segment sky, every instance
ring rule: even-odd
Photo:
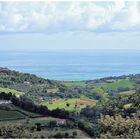
[[[41,49],[50,49],[54,50],[67,49],[140,49],[140,2],[126,2],[122,1],[114,2],[103,2],[98,2],[0,2],[0,50],[4,50],[19,49],[23,50],[26,49],[36,50]]]

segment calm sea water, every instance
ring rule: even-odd
[[[8,67],[8,68],[22,72],[26,72],[38,75],[39,76],[50,79],[61,80],[86,80],[100,78],[110,76],[115,76],[140,73],[140,51],[136,50],[127,51],[125,50],[120,51],[122,50],[115,51],[111,50],[105,51],[101,50],[95,51],[91,50],[81,51],[75,50],[77,51],[50,51],[44,50],[46,51],[1,51],[0,56],[0,67]]]

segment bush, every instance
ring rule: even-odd
[[[58,139],[63,138],[63,134],[59,132],[57,133],[53,136],[53,137]]]
[[[77,131],[73,131],[72,134],[74,137],[77,136]]]
[[[65,132],[65,137],[68,138],[69,137],[69,133],[67,132]]]

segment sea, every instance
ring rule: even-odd
[[[132,74],[140,74],[140,50],[4,50],[0,51],[0,67],[6,67],[10,69],[22,72],[28,73],[35,74],[40,77],[42,77],[48,79],[66,81],[72,81],[91,80],[105,77],[114,76],[118,76]]]

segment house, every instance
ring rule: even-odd
[[[57,120],[57,125],[63,125],[67,122],[63,119],[59,120]]]
[[[13,103],[9,100],[0,100],[0,105],[3,104],[10,104]]]
[[[28,81],[24,81],[24,85],[30,85],[30,82]]]
[[[0,75],[7,75],[9,73],[9,69],[8,68],[4,68],[0,67]]]

